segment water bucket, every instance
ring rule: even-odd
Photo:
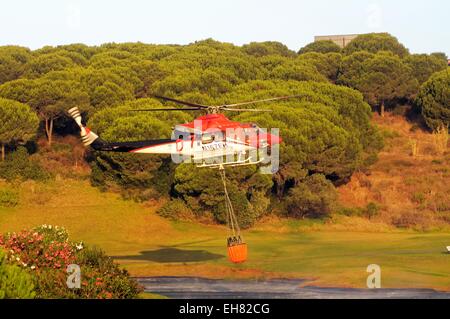
[[[236,263],[241,263],[246,261],[248,252],[247,245],[246,243],[238,243],[236,244],[229,244],[228,247],[228,255],[231,262]]]

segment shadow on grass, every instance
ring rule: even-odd
[[[166,248],[162,248],[154,250],[145,251],[141,251],[139,255],[125,256],[112,256],[112,258],[119,260],[136,260],[151,261],[161,263],[184,262],[195,262],[211,260],[219,259],[224,257],[224,255],[211,253],[205,250],[187,250],[170,247]]]

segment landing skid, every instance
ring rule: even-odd
[[[262,159],[261,159],[257,161],[251,161],[251,157],[241,161],[229,162],[219,163],[207,164],[204,162],[201,164],[196,167],[203,168],[216,168],[233,167],[250,165],[254,165],[262,162],[264,160]]]

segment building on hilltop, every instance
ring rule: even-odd
[[[314,39],[315,42],[320,41],[326,40],[330,40],[342,48],[343,48],[351,41],[359,35],[360,34],[348,34],[346,35],[331,35],[315,36]]]

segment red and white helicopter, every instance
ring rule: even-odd
[[[176,125],[170,139],[163,139],[123,142],[106,142],[88,128],[83,125],[81,116],[77,106],[67,111],[80,127],[82,140],[85,146],[89,146],[98,151],[124,152],[151,154],[171,154],[173,159],[178,158],[180,162],[194,161],[200,167],[211,167],[236,166],[260,163],[264,160],[264,154],[269,154],[271,148],[278,146],[281,142],[281,138],[276,134],[270,134],[259,128],[256,124],[235,122],[228,119],[221,111],[256,112],[268,112],[272,110],[236,108],[244,105],[268,102],[298,97],[298,95],[292,95],[240,103],[215,106],[211,106],[188,102],[162,96],[154,96],[155,98],[185,106],[186,107],[129,110],[133,112],[172,111],[206,111],[207,114],[196,118],[193,122]]]

